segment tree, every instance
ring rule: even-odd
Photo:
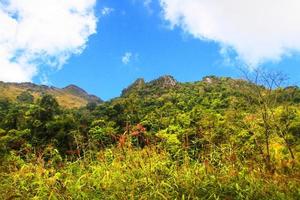
[[[114,143],[117,139],[116,135],[117,131],[116,125],[115,123],[111,121],[107,121],[102,119],[99,119],[92,122],[89,132],[89,134],[92,140],[95,141],[100,144],[101,148],[105,148],[105,147]]]
[[[96,109],[97,105],[97,103],[95,102],[88,102],[86,106],[86,110],[87,109],[90,111],[94,111]]]
[[[33,95],[32,95],[27,91],[22,92],[20,95],[17,96],[17,101],[21,103],[27,103],[29,104],[34,102],[34,98]]]
[[[290,154],[292,159],[293,159],[294,161],[295,157],[292,147],[295,142],[296,144],[297,134],[299,135],[299,130],[300,120],[298,116],[297,115],[297,108],[288,106],[286,104],[286,106],[278,108],[274,114],[274,125],[276,128],[277,133],[279,137],[283,139]]]
[[[40,117],[41,121],[46,121],[52,119],[54,116],[55,115],[59,113],[60,109],[59,110],[59,105],[57,101],[52,95],[46,94],[42,96],[42,97],[39,101],[39,105],[42,109],[40,113]]]
[[[274,118],[274,112],[278,103],[278,91],[274,90],[281,87],[286,79],[286,78],[282,73],[265,71],[261,69],[256,69],[251,73],[244,71],[245,79],[251,84],[244,89],[247,95],[250,104],[256,109],[260,116],[262,122],[261,125],[263,129],[264,138],[265,142],[265,147],[266,151],[265,160],[266,166],[269,171],[273,167],[271,166],[270,145],[270,138],[272,133],[274,133],[274,128],[273,124]]]

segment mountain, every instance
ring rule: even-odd
[[[88,94],[86,91],[79,87],[75,85],[72,84],[68,86],[63,88],[62,90],[66,92],[74,95],[78,97],[80,97],[88,101],[89,102],[93,102],[100,103],[103,101],[100,98],[94,95]]]
[[[275,99],[272,95],[276,94],[276,103],[283,106],[285,103],[300,104],[300,89],[297,87],[278,88],[271,93],[264,87],[247,81],[242,79],[235,79],[227,77],[206,76],[202,80],[193,82],[179,82],[171,76],[167,75],[154,80],[147,82],[144,79],[140,78],[135,81],[125,89],[123,91],[120,97],[117,97],[100,105],[97,112],[102,113],[98,118],[106,118],[111,115],[111,121],[116,121],[122,127],[126,126],[123,123],[130,119],[133,124],[142,123],[147,126],[148,130],[155,132],[167,127],[172,123],[178,125],[177,118],[182,115],[188,118],[192,116],[196,116],[203,112],[213,113],[222,116],[226,113],[233,112],[252,112],[260,106],[259,102],[261,97],[258,95],[264,95],[263,99],[270,98]]]
[[[70,85],[61,89],[52,86],[40,85],[35,84],[26,82],[27,83],[10,83],[0,82],[0,94],[1,94],[0,98],[6,98],[11,100],[15,100],[21,93],[26,91],[33,95],[35,99],[39,97],[43,94],[50,94],[54,96],[57,100],[60,105],[67,108],[78,108],[84,106],[90,102],[100,103],[103,101],[95,95],[89,95],[86,91],[75,85]]]
[[[139,78],[133,83],[125,89],[122,92],[121,98],[131,93],[132,92],[139,90],[142,90],[148,88],[154,88],[152,89],[158,88],[162,88],[167,89],[174,88],[177,84],[178,83],[175,79],[175,78],[169,75],[166,75],[162,76],[149,82],[145,82],[145,81],[143,78]]]
[[[83,194],[86,199],[140,199],[139,193],[156,195],[142,196],[143,199],[180,199],[184,196],[193,199],[200,197],[207,199],[211,197],[222,199],[241,199],[241,195],[246,199],[279,199],[295,199],[299,199],[300,139],[300,89],[295,86],[270,88],[267,84],[257,84],[243,80],[224,77],[208,76],[197,82],[179,82],[169,75],[150,81],[139,78],[123,91],[121,96],[99,104],[90,104],[78,109],[61,109],[53,98],[46,96],[39,101],[32,102],[32,97],[28,92],[37,96],[43,93],[50,93],[57,97],[61,105],[79,107],[91,100],[100,100],[88,94],[82,89],[74,85],[59,89],[54,87],[40,86],[31,83],[15,84],[1,84],[1,96],[14,98],[23,91],[28,91],[18,96],[16,102],[0,100],[0,199],[11,199],[20,197],[44,199],[50,196],[60,199],[81,199]],[[279,79],[264,74],[262,81],[270,81],[271,85]],[[86,186],[84,190],[77,191],[78,180],[83,178],[80,184]],[[244,193],[240,188],[247,188]]]
[[[176,86],[177,82],[174,77],[169,75],[164,75],[166,76],[162,76],[157,79],[153,80],[149,82],[150,85],[154,85],[159,86],[163,88],[171,88]]]
[[[190,98],[208,98],[212,99],[216,97],[209,98],[211,94],[218,92],[221,94],[229,93],[231,94],[227,96],[235,96],[238,92],[240,96],[244,91],[240,91],[250,86],[249,82],[239,79],[234,79],[225,77],[205,76],[202,80],[193,82],[179,82],[172,76],[168,75],[164,75],[156,79],[146,82],[141,78],[138,79],[121,92],[123,93],[119,98],[127,98],[131,95],[136,96],[141,99],[149,99],[159,97],[163,97],[165,94],[185,97],[190,96]],[[118,98],[116,98],[113,100],[117,100]]]
[[[144,79],[143,78],[139,78],[130,85],[122,91],[122,95],[120,96],[124,96],[129,93],[131,92],[129,91],[140,89],[146,85],[144,84],[146,84]]]
[[[237,104],[245,104],[244,91],[247,88],[251,87],[250,83],[244,80],[222,77],[208,76],[199,81],[191,82],[179,82],[173,77],[169,75],[165,75],[153,80],[146,82],[141,77],[132,83],[132,84],[122,91],[122,95],[106,103],[113,104],[122,104],[122,107],[129,107],[136,106],[143,110],[149,108],[149,110],[157,109],[168,102],[172,103],[174,106],[179,105],[190,108],[190,109],[199,104],[204,105],[208,108],[219,109],[224,109],[237,102]]]

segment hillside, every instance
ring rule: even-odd
[[[1,98],[7,98],[11,100],[15,100],[21,93],[26,91],[33,95],[35,99],[39,98],[43,94],[49,94],[54,96],[57,100],[60,105],[67,108],[77,108],[85,106],[87,103],[92,102],[100,103],[102,100],[94,95],[90,95],[82,89],[74,85],[70,85],[66,87],[61,89],[59,88],[42,85],[38,85],[31,83],[10,83],[0,82],[0,90]]]
[[[94,100],[94,96],[87,96],[85,91],[73,85],[60,89],[30,84],[2,84],[2,93],[13,100],[0,100],[0,199],[167,199],[300,199],[300,90],[297,86],[275,87],[271,84],[260,84],[240,79],[225,77],[208,76],[199,81],[182,83],[171,76],[167,75],[148,82],[141,77],[123,90],[120,96],[97,105],[92,104],[76,109],[62,109],[57,102],[61,97],[73,102],[77,99]],[[42,95],[39,101],[14,101],[16,95],[25,90],[38,96],[44,92],[54,95]],[[264,76],[262,80],[276,83],[276,79]]]

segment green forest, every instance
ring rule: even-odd
[[[14,99],[8,98],[4,95],[0,95],[0,199],[159,199],[223,199],[227,200],[240,199],[300,199],[300,88],[283,84],[283,78],[279,74],[261,72],[239,79],[210,76],[204,77],[201,81],[182,83],[177,81],[171,76],[164,76],[149,82],[139,79],[123,91],[119,97],[103,102],[90,102],[78,109],[60,105],[54,96],[45,92],[41,96],[32,95],[31,90],[24,90]]]

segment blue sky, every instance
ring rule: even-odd
[[[179,9],[171,11],[172,0],[154,0],[150,1],[142,0],[102,0],[97,2],[94,8],[97,19],[96,34],[90,28],[90,35],[86,41],[84,50],[76,55],[72,54],[60,67],[49,68],[45,62],[39,66],[39,71],[44,72],[35,74],[32,79],[35,83],[45,82],[44,78],[46,75],[46,82],[57,87],[63,87],[73,83],[92,93],[106,100],[120,95],[121,91],[136,79],[141,77],[148,81],[167,74],[173,76],[179,81],[185,82],[201,80],[203,76],[211,75],[237,77],[242,77],[237,67],[245,63],[257,63],[263,60],[258,66],[272,70],[281,71],[289,76],[291,84],[297,84],[300,79],[300,72],[299,68],[300,60],[299,53],[279,53],[279,57],[262,48],[256,52],[250,48],[247,48],[246,43],[235,43],[234,39],[228,37],[228,43],[231,48],[226,48],[227,55],[222,54],[221,50],[224,46],[224,41],[219,32],[211,35],[202,34],[202,29],[197,29],[192,26],[194,22],[174,18],[173,12],[180,12],[183,17],[185,13]],[[103,8],[109,8],[107,14],[103,14]],[[237,37],[243,39],[243,35],[237,33]],[[162,7],[161,1],[165,3],[165,7]],[[172,23],[174,27],[170,28]]]
[[[239,76],[238,71],[233,67],[224,65],[223,60],[219,53],[219,48],[218,44],[210,42],[205,42],[195,39],[191,36],[184,33],[181,29],[170,30],[166,22],[161,19],[161,11],[158,5],[152,7],[153,13],[148,11],[141,2],[134,3],[130,0],[120,1],[114,1],[104,0],[98,3],[96,10],[100,11],[104,7],[111,7],[115,10],[107,16],[99,17],[98,33],[92,36],[89,41],[85,50],[81,55],[72,57],[62,70],[53,73],[48,77],[52,84],[59,87],[72,83],[76,84],[85,89],[89,92],[97,95],[104,99],[108,99],[119,95],[123,89],[133,82],[137,78],[142,77],[146,80],[150,80],[166,74],[172,75],[179,81],[194,81],[199,80],[204,76],[212,74],[222,76]],[[133,54],[130,62],[127,64],[122,63],[122,58],[127,51]]]

